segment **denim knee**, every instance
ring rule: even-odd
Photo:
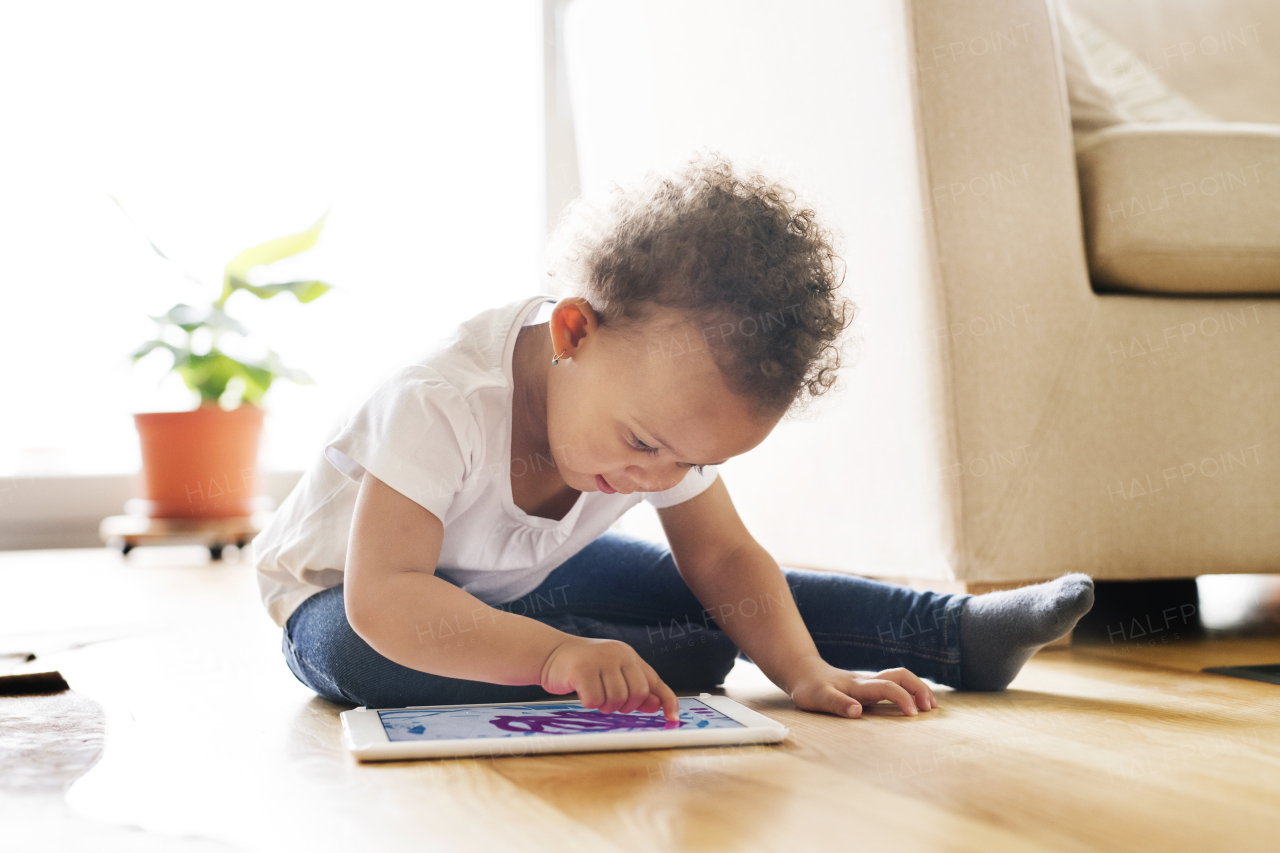
[[[381,656],[353,631],[346,618],[341,584],[306,599],[289,618],[281,642],[288,666],[298,680],[328,701],[373,707],[503,701],[532,701],[554,697],[537,685],[518,686],[490,684],[436,676],[406,668]],[[671,630],[660,625],[620,624],[580,615],[561,613],[538,620],[570,635],[624,641],[648,663],[669,687],[679,690],[712,689],[721,683],[735,664],[739,650],[724,633],[714,628]]]
[[[554,698],[538,685],[505,685],[439,676],[406,667],[382,656],[352,629],[346,618],[342,589],[340,585],[308,598],[289,619],[284,642],[286,660],[297,678],[319,695],[331,701],[375,708],[394,708],[415,705],[463,704],[511,701],[532,701]]]
[[[324,632],[315,631],[316,626],[304,621],[304,607],[324,604],[314,600],[323,595],[332,595],[329,589],[303,602],[288,619],[282,633],[282,650],[287,666],[298,680],[323,698],[336,703],[362,704],[338,684],[334,673],[341,670],[333,666],[326,653],[328,644],[322,640]],[[297,641],[300,629],[303,635],[301,642]],[[337,597],[341,603],[340,590]]]
[[[722,631],[712,628],[698,628],[690,631],[688,623],[674,631],[668,625],[607,625],[607,636],[627,642],[651,666],[668,686],[677,690],[707,690],[721,684],[735,664],[739,651],[737,647]]]

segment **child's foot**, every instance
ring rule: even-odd
[[[1064,636],[1091,607],[1094,600],[1093,582],[1086,574],[1072,573],[1042,584],[974,596],[963,604],[960,619],[961,688],[967,690],[1002,690],[1012,681],[1027,660],[1044,645]]]

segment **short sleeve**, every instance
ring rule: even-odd
[[[700,494],[714,482],[718,475],[718,467],[713,465],[703,466],[702,474],[696,468],[689,471],[681,482],[673,488],[662,491],[645,493],[644,499],[656,508],[660,509],[678,504],[688,500]]]
[[[352,480],[360,480],[366,471],[443,520],[472,467],[473,452],[480,447],[481,435],[474,415],[459,391],[436,371],[422,365],[413,365],[397,372],[377,389],[325,448],[325,455],[336,468]]]

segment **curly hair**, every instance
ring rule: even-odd
[[[835,252],[831,232],[818,223],[814,210],[797,202],[796,193],[755,170],[738,171],[726,157],[706,151],[694,154],[680,171],[664,176],[651,172],[634,185],[611,187],[608,204],[598,205],[579,197],[562,215],[550,244],[551,276],[560,275],[590,303],[601,324],[631,338],[658,332],[648,324],[657,305],[676,310],[681,322],[694,322],[729,391],[750,401],[753,416],[786,415],[833,386],[843,353],[835,343],[856,313],[854,304],[836,293],[843,281],[843,265]]]

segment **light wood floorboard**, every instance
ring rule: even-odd
[[[757,851],[888,849],[895,851],[1272,851],[1280,849],[1280,686],[1199,673],[1201,666],[1280,662],[1277,638],[1172,642],[1152,647],[1075,646],[1042,651],[1006,692],[986,694],[938,690],[941,708],[910,719],[882,704],[855,721],[801,712],[749,664],[735,667],[724,692],[792,727],[793,737],[777,746],[358,764],[341,747],[337,707],[296,682],[280,654],[280,633],[261,608],[251,567],[243,561],[208,564],[199,549],[138,549],[126,560],[104,550],[0,553],[0,653],[28,648],[40,655],[25,670],[59,669],[75,690],[101,704],[108,723],[104,756],[66,792],[67,838],[79,849],[117,849],[121,826],[133,826],[133,849],[234,849],[250,851],[426,850]],[[48,850],[50,802],[0,796],[10,841],[24,837]]]

